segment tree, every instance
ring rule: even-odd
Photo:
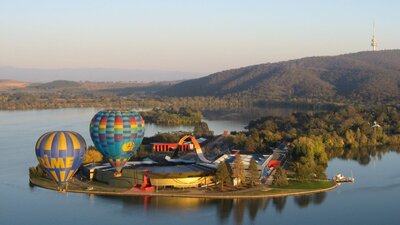
[[[197,123],[194,127],[194,131],[193,132],[194,136],[199,137],[208,137],[213,136],[213,132],[209,130],[208,124],[207,123],[202,121],[202,122]]]
[[[255,152],[255,151],[257,148],[257,144],[252,137],[251,137],[247,138],[247,139],[245,143],[245,151],[250,152]]]
[[[245,178],[244,170],[244,166],[240,155],[236,155],[234,162],[233,171],[233,176],[236,180],[237,178],[237,184],[238,186],[244,182]]]
[[[280,186],[287,185],[288,183],[286,174],[279,166],[275,171],[273,183],[273,185]]]
[[[103,155],[93,146],[89,146],[84,158],[83,162],[84,164],[89,163],[98,162],[102,162],[103,160]]]
[[[250,164],[248,170],[249,175],[248,179],[251,186],[253,187],[258,181],[260,176],[257,165],[256,161],[253,159],[251,159]]]
[[[236,148],[242,149],[245,148],[246,143],[247,139],[247,136],[243,133],[239,133],[235,135],[233,140],[233,144],[234,144]]]
[[[294,146],[295,146],[292,152],[292,156],[294,161],[294,169],[298,178],[303,179],[309,179],[317,177],[320,178],[325,178],[326,176],[324,172],[327,166],[328,158],[325,150],[325,146],[323,142],[321,137],[317,136],[312,136],[310,137],[301,137],[297,139],[293,142]]]
[[[223,161],[218,164],[218,166],[217,171],[215,176],[216,182],[220,182],[221,187],[221,191],[225,190],[224,189],[224,184],[229,184],[231,181],[231,177],[228,168],[227,162]]]
[[[358,142],[356,141],[356,137],[354,136],[356,136],[352,130],[346,130],[345,135],[345,140],[347,145],[352,148],[358,148]]]
[[[269,143],[270,145],[274,145],[276,144],[282,140],[282,136],[277,132],[275,133],[268,130],[264,131],[263,132],[267,143]]]

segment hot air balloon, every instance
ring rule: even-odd
[[[70,131],[53,131],[43,134],[37,141],[35,149],[37,158],[41,167],[52,177],[57,184],[59,191],[65,191],[67,186],[67,181],[73,176],[80,166],[86,153],[86,142],[80,134]]]
[[[114,176],[117,177],[121,176],[121,170],[129,159],[137,150],[143,140],[145,128],[144,121],[140,115],[136,112],[132,111],[105,110],[97,113],[93,118],[90,125],[90,132],[91,138],[96,148],[97,148],[116,170]]]

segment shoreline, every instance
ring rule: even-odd
[[[273,198],[293,196],[313,194],[330,191],[336,189],[339,185],[336,183],[331,186],[331,187],[319,189],[290,189],[268,188],[251,189],[243,191],[219,192],[209,192],[198,190],[189,190],[186,192],[149,192],[133,191],[129,189],[114,189],[114,191],[96,190],[90,190],[75,188],[76,185],[71,185],[66,192],[74,193],[78,193],[108,196],[139,196],[162,197],[172,197],[191,198],[224,199],[242,199],[269,198]],[[47,181],[43,178],[30,178],[29,180],[32,185],[42,188],[50,190],[57,191],[56,185],[51,182]],[[286,191],[286,193],[267,193],[270,191],[272,192],[277,191]]]

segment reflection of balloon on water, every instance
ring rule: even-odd
[[[36,144],[35,150],[37,158],[41,167],[54,179],[58,186],[58,191],[63,191],[66,189],[67,181],[73,176],[80,166],[86,153],[86,143],[81,135],[75,132],[69,131],[54,131],[52,132],[48,132],[42,135],[38,140]]]
[[[93,118],[90,124],[90,135],[95,146],[116,170],[115,176],[121,176],[121,170],[125,164],[136,151],[140,145],[143,139],[145,130],[144,121],[140,115],[136,112],[130,111],[105,110],[97,113]]]

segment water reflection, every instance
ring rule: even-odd
[[[326,193],[318,193],[311,195],[306,195],[290,197],[267,198],[251,199],[213,199],[191,198],[156,197],[151,197],[147,196],[143,197],[123,197],[97,196],[98,198],[118,204],[119,203],[123,205],[122,209],[122,213],[131,214],[133,210],[143,209],[144,212],[160,211],[166,213],[180,211],[178,212],[193,211],[202,211],[206,209],[210,209],[215,212],[217,219],[220,224],[227,224],[231,221],[238,225],[242,224],[248,219],[252,222],[256,220],[258,214],[263,214],[270,208],[279,213],[283,212],[287,203],[288,199],[293,199],[294,203],[300,208],[304,208],[310,205],[318,205],[322,204],[326,197]]]
[[[224,223],[230,217],[232,210],[234,206],[233,201],[231,200],[220,200],[220,202],[221,203],[217,204],[217,215],[220,222]]]
[[[337,148],[339,149],[333,149],[327,150],[328,155],[329,159],[339,158],[340,159],[352,160],[357,161],[360,165],[367,166],[371,161],[380,160],[382,159],[384,155],[390,152],[395,152],[400,153],[400,146],[389,146],[391,147],[383,146],[375,146],[371,147],[365,147],[349,149]]]
[[[278,197],[280,198],[275,198],[271,199],[273,200],[272,202],[275,207],[275,208],[278,213],[282,213],[283,210],[286,204],[286,197]]]
[[[318,193],[314,194],[312,199],[314,204],[317,205],[318,205],[322,204],[325,199],[327,194],[326,192],[321,192],[323,193]]]
[[[301,208],[305,208],[307,207],[312,203],[316,205],[319,205],[325,200],[326,194],[325,192],[321,192],[323,193],[319,193],[312,195],[306,195],[296,196],[294,197],[294,201],[297,206]]]

